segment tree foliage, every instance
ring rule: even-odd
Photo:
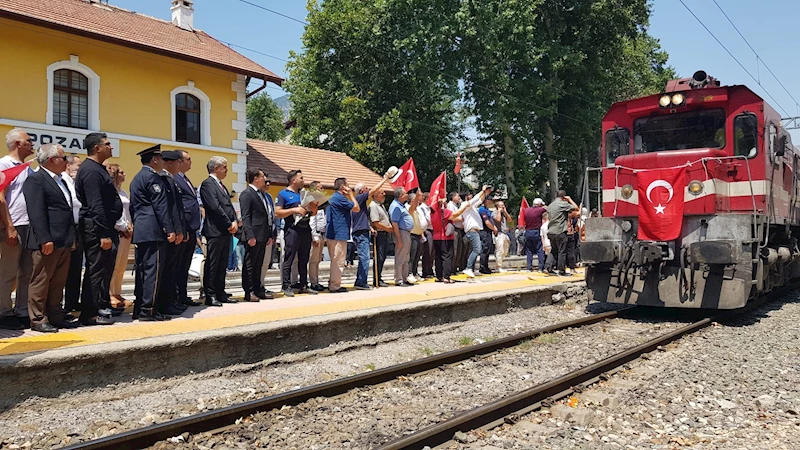
[[[469,116],[484,144],[464,155],[465,163],[475,169],[480,180],[504,187],[514,205],[525,195],[547,196],[547,182],[553,191],[561,183],[572,195],[579,194],[585,168],[596,159],[602,117],[614,101],[657,92],[674,73],[656,39],[646,32],[651,11],[647,0],[321,0],[309,0],[309,22],[303,38],[304,52],[291,55],[288,84],[297,124],[291,139],[300,144],[345,152],[377,172],[414,156],[423,187],[443,170],[451,171],[454,154],[463,140],[464,118]]]
[[[284,138],[285,134],[283,122],[283,113],[270,97],[264,93],[260,93],[248,99],[246,110],[247,123],[246,134],[248,138],[274,142],[278,141]]]

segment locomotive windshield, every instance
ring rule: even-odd
[[[635,152],[640,153],[675,150],[706,148],[721,148],[725,146],[725,113],[723,109],[714,109],[659,116],[654,116],[639,118],[634,123]]]

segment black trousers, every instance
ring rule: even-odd
[[[307,287],[308,281],[307,273],[308,269],[308,264],[312,242],[312,237],[310,228],[304,228],[292,227],[284,230],[284,242],[285,246],[282,270],[282,291],[291,288],[291,276],[292,266],[295,256],[298,260],[298,266],[299,284],[301,288]]]
[[[68,312],[79,307],[82,278],[82,270],[84,254],[83,233],[76,233],[76,249],[70,253],[70,264],[65,287],[64,296],[64,309]]]
[[[422,253],[422,277],[430,277],[434,276],[433,264],[434,262],[434,247],[433,234],[431,230],[426,230],[424,234],[427,240],[423,243],[421,243]]]
[[[157,295],[157,301],[159,312],[165,312],[170,305],[175,305],[182,303],[183,299],[178,297],[176,285],[177,275],[183,256],[183,243],[177,245],[167,242],[163,250],[165,254],[165,261],[160,272]]]
[[[488,273],[491,271],[489,267],[489,256],[493,251],[493,232],[490,230],[483,230],[479,232],[480,236],[481,242],[480,267],[480,273]]]
[[[575,270],[577,259],[577,255],[576,234],[569,235],[569,233],[566,237],[567,244],[566,245],[566,262],[565,267]]]
[[[229,234],[221,237],[207,238],[207,253],[204,265],[204,288],[206,301],[210,301],[211,298],[221,299],[225,299],[225,280],[232,238]]]
[[[465,233],[463,228],[455,228],[454,247],[454,272],[458,272],[462,271],[466,268],[466,264],[470,251],[470,247],[466,241],[465,243]]]
[[[81,317],[87,319],[97,316],[99,310],[110,308],[110,295],[109,290],[115,264],[119,235],[112,236],[112,247],[108,250],[102,250],[100,241],[87,243],[83,234],[84,252],[86,260],[86,270],[83,280],[81,296]],[[86,233],[81,229],[81,234]]]
[[[261,271],[265,257],[266,245],[266,241],[262,242],[257,241],[255,245],[251,247],[245,241],[244,261],[242,271],[242,286],[245,293],[245,301],[249,300],[249,294],[261,295],[264,294],[264,288],[262,284]]]
[[[373,277],[373,284],[377,286],[379,282],[382,282],[382,272],[387,255],[389,238],[389,233],[384,231],[378,231],[376,236],[372,239],[375,239],[375,254],[376,262]]]
[[[409,264],[409,274],[415,277],[419,277],[419,273],[418,268],[421,256],[422,256],[422,248],[421,235],[411,234]]]
[[[556,262],[557,270],[560,273],[564,273],[566,268],[567,246],[567,233],[561,233],[559,234],[548,234],[551,244],[551,253],[553,253],[553,257]]]
[[[150,315],[155,314],[158,303],[157,299],[161,285],[163,272],[165,267],[167,254],[166,247],[168,242],[164,241],[154,241],[135,244],[135,296],[133,317],[137,317],[142,313]]]
[[[434,256],[435,264],[435,275],[438,280],[449,279],[452,273],[452,263],[454,247],[454,240],[435,240],[433,242],[435,257]]]
[[[191,230],[189,233],[189,241],[181,243],[179,247],[180,258],[175,270],[174,280],[175,286],[175,292],[179,302],[186,298],[189,298],[187,289],[188,281],[188,272],[191,265],[192,258],[197,245],[196,234],[196,230]]]

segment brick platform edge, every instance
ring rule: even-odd
[[[552,294],[565,292],[572,281],[555,285],[521,288],[498,292],[467,295],[415,303],[378,307],[355,311],[204,331],[86,346],[27,353],[0,357],[0,377],[5,395],[0,396],[0,411],[33,396],[54,397],[73,390],[85,389],[138,379],[168,377],[201,372],[238,364],[254,363],[283,354],[320,349],[338,342],[417,328],[469,320],[553,303]]]

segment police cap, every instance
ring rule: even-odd
[[[183,155],[180,151],[163,151],[162,153],[161,151],[162,158],[166,161],[176,161],[181,160]]]
[[[149,155],[153,156],[162,154],[161,150],[161,146],[160,144],[156,144],[156,145],[149,148],[143,150],[137,153],[138,156],[144,156]]]

